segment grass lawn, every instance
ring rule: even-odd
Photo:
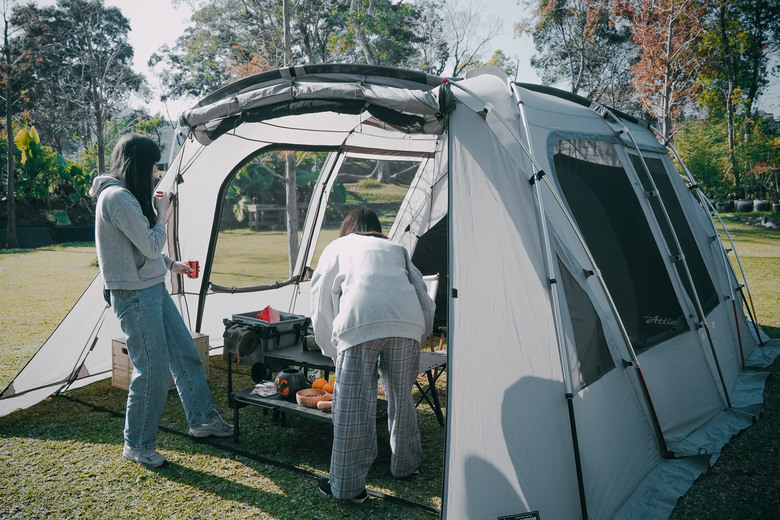
[[[120,460],[125,393],[106,380],[0,418],[0,518],[104,518],[259,519],[272,518],[329,519],[348,518],[431,519],[437,515],[395,500],[372,499],[360,506],[327,499],[318,493],[314,476],[327,474],[332,436],[330,425],[291,416],[284,427],[257,409],[241,410],[241,443],[235,447],[230,439],[205,443],[195,441],[180,433],[187,430],[178,397],[171,393],[157,444],[171,462],[161,470],[149,470]],[[4,291],[0,303],[0,387],[4,388],[54,329],[97,272],[93,245],[83,245],[24,251],[0,251],[0,281]],[[672,516],[673,520],[694,519],[774,518],[780,507],[780,450],[776,447],[780,425],[780,379],[773,377],[768,381],[764,414],[756,424],[738,435],[724,450],[716,465],[682,498]],[[384,423],[378,424],[379,456],[369,475],[369,489],[438,510],[441,506],[444,431],[425,407],[419,415],[426,457],[421,476],[410,482],[395,481],[389,474],[388,436]],[[771,337],[780,337],[780,232],[735,224],[730,226],[746,270],[759,320]],[[210,358],[210,383],[217,408],[229,419],[223,359]],[[249,386],[250,378],[239,374],[237,386]],[[780,361],[772,366],[773,376],[780,375]],[[250,239],[236,232],[236,243]]]

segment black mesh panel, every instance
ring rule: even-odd
[[[557,144],[554,161],[557,177],[573,215],[600,270],[636,351],[641,350],[681,333],[687,329],[682,309],[668,275],[663,259],[623,167],[609,157],[614,155],[609,144],[590,142],[565,142]],[[575,158],[575,153],[589,159]]]

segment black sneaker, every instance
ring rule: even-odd
[[[327,478],[323,478],[319,480],[318,488],[320,492],[324,495],[329,496],[333,496],[332,494],[331,487]],[[366,489],[363,489],[358,495],[348,500],[354,503],[359,504],[363,503],[368,497]]]

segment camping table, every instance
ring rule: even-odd
[[[301,406],[294,402],[289,402],[278,396],[263,397],[252,393],[253,387],[229,394],[234,412],[234,441],[238,442],[239,421],[238,412],[241,407],[251,405],[272,411],[274,419],[281,418],[283,424],[287,412],[306,416],[317,420],[332,421],[330,412]],[[445,369],[447,360],[446,352],[435,352],[421,351],[417,374],[425,373],[428,384],[425,388],[416,380],[415,384],[422,395],[414,405],[418,406],[424,399],[433,410],[440,425],[444,426],[444,420],[438,396],[435,390],[435,384],[442,371],[436,368]],[[332,359],[322,354],[319,349],[307,349],[305,343],[267,352],[264,357],[264,363],[274,362],[289,366],[300,366],[306,369],[320,369],[327,373],[336,369]],[[377,412],[378,416],[386,410],[386,401],[379,398]]]

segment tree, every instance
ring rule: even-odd
[[[644,109],[659,121],[661,133],[666,140],[672,137],[685,110],[694,105],[699,89],[696,80],[701,64],[701,57],[696,53],[704,26],[702,22],[706,13],[706,0],[617,0],[613,21],[627,20],[633,31],[632,39],[641,49],[639,61],[632,66],[632,81],[639,100]]]
[[[143,77],[132,70],[133,48],[128,44],[129,22],[116,7],[105,7],[102,0],[62,0],[54,7],[39,8],[30,5],[22,10],[24,17],[28,22],[28,32],[37,36],[47,46],[48,52],[38,55],[36,91],[46,95],[46,105],[33,111],[33,117],[46,121],[49,105],[55,105],[64,111],[60,118],[80,122],[83,126],[78,133],[85,136],[88,142],[94,141],[97,153],[97,167],[100,172],[105,171],[106,149],[105,143],[106,121],[117,112],[130,93],[141,88],[144,82]]]
[[[163,140],[163,130],[168,124],[166,120],[159,113],[151,117],[139,117],[135,123],[135,132],[139,134],[153,139],[160,149],[161,153],[163,156],[167,148],[168,143]]]
[[[32,38],[27,38],[23,31],[13,25],[9,11],[10,5],[7,0],[3,0],[2,8],[3,24],[3,43],[0,65],[0,83],[3,87],[2,101],[4,106],[5,139],[6,157],[5,171],[7,176],[6,190],[7,194],[7,223],[6,248],[18,248],[18,239],[16,229],[15,183],[16,167],[14,156],[15,152],[14,129],[14,116],[23,111],[23,104],[27,99],[27,91],[29,84],[31,66],[35,59],[29,51],[30,47],[41,46],[40,42]]]
[[[514,26],[518,37],[527,31],[532,34],[537,54],[531,59],[531,65],[539,72],[544,84],[566,84],[571,92],[627,111],[634,109],[633,91],[630,87],[630,68],[638,56],[637,46],[631,41],[631,28],[626,22],[616,23],[610,20],[611,12],[605,3],[597,0],[543,0],[536,2],[526,1],[526,6],[532,8],[532,15]]]
[[[743,196],[779,200],[778,183],[780,176],[780,129],[772,117],[760,117],[755,120],[750,141],[737,148],[736,154],[732,154],[729,150],[726,138],[727,119],[723,111],[710,113],[705,119],[693,121],[683,126],[675,137],[675,147],[683,160],[694,175],[697,181],[710,196],[714,196],[720,200]],[[741,185],[736,185],[734,171],[742,172],[744,178]]]
[[[475,0],[456,0],[451,4],[445,4],[445,30],[446,40],[449,45],[449,57],[452,63],[452,76],[459,76],[465,71],[483,65],[484,54],[489,43],[500,34],[501,21],[496,17],[483,18],[481,4]]]
[[[780,34],[780,2],[776,0],[719,0],[707,21],[708,30],[701,41],[701,51],[706,60],[698,81],[703,90],[699,103],[710,111],[722,111],[726,114],[729,157],[737,190],[741,188],[741,171],[737,163],[736,152],[738,144],[736,137],[737,117],[741,116],[745,122],[745,138],[749,140],[751,133],[751,121],[755,119],[752,108],[754,101],[767,85],[769,78],[768,62],[772,54],[777,54]]]
[[[413,68],[418,69],[430,74],[437,75],[443,75],[450,57],[450,48],[445,31],[445,22],[443,14],[442,0],[422,0],[414,2],[419,12],[415,31],[419,34],[423,34],[427,36],[419,45],[419,56],[417,64]]]

